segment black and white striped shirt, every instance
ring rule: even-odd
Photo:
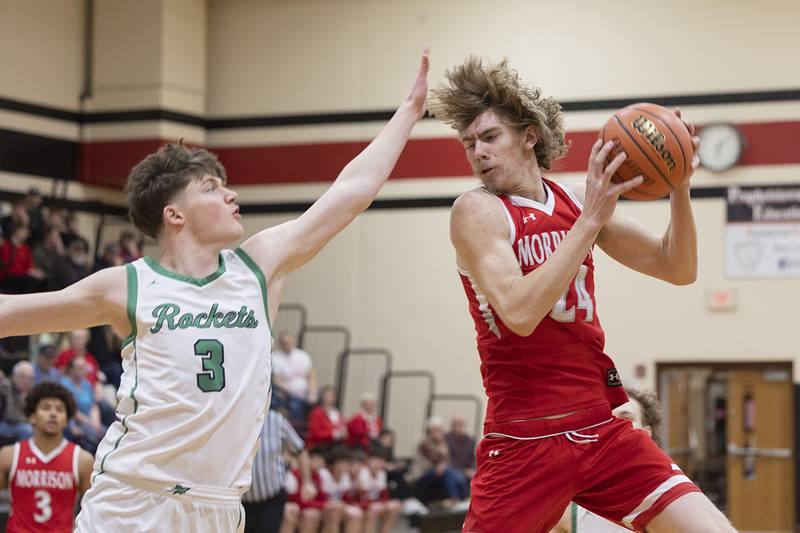
[[[259,447],[252,467],[252,484],[250,489],[242,495],[242,501],[250,503],[264,501],[277,495],[284,487],[286,478],[287,466],[282,456],[283,445],[298,453],[305,447],[303,441],[283,416],[277,411],[269,410],[262,429]]]

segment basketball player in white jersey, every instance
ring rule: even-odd
[[[629,398],[628,402],[617,407],[612,412],[615,417],[630,420],[633,428],[647,432],[656,442],[660,443],[662,417],[660,404],[653,393],[626,388],[626,392]],[[593,513],[572,502],[567,508],[555,528],[549,533],[624,533],[630,530]],[[678,466],[672,466],[677,470]]]
[[[329,189],[300,217],[255,234],[235,250],[225,249],[243,235],[236,193],[226,187],[224,169],[211,152],[170,144],[147,157],[132,170],[126,188],[131,218],[140,230],[158,240],[160,259],[147,257],[125,266],[107,268],[61,291],[20,296],[0,295],[0,337],[79,329],[109,323],[124,340],[122,353],[124,372],[118,394],[117,422],[111,426],[98,451],[91,488],[83,499],[77,532],[230,532],[244,528],[239,496],[249,487],[252,461],[269,400],[271,332],[286,276],[313,258],[326,244],[372,202],[394,166],[417,120],[423,115],[427,88],[428,57],[425,51],[411,91],[389,122],[365,150],[346,166]]]

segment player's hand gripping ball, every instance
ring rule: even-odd
[[[616,182],[626,181],[640,175],[645,179],[641,185],[623,194],[627,198],[635,200],[652,200],[667,196],[672,190],[692,173],[692,160],[694,153],[691,134],[680,118],[672,111],[659,105],[648,103],[637,103],[619,110],[607,121],[601,132],[603,143],[613,139],[615,146],[607,157],[609,162],[622,150],[627,154],[627,158],[617,171],[612,180]]]

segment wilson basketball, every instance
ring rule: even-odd
[[[626,198],[637,200],[649,200],[661,198],[667,195],[691,173],[691,163],[694,151],[690,133],[681,120],[670,109],[651,103],[637,103],[619,110],[604,125],[601,135],[604,143],[612,139],[616,143],[608,157],[609,162],[622,150],[627,154],[627,158],[620,167],[612,179],[616,182],[629,180],[639,175],[643,176],[644,182],[639,186],[625,193]]]

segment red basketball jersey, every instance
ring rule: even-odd
[[[599,406],[616,406],[628,401],[613,362],[604,352],[604,334],[598,317],[594,293],[593,261],[591,251],[586,257],[565,293],[529,336],[523,337],[515,334],[503,323],[469,272],[461,271],[461,279],[469,301],[470,312],[475,322],[483,383],[489,399],[485,421],[487,425],[525,419],[543,417]],[[545,179],[543,185],[548,198],[544,204],[523,197],[507,195],[498,195],[510,227],[509,244],[514,250],[524,275],[544,264],[579,217],[582,207],[576,197],[565,187]]]
[[[65,439],[56,449],[46,455],[38,449],[32,438],[15,444],[9,479],[11,506],[11,512],[7,527],[7,533],[26,532],[71,533],[73,528],[73,512],[79,485],[78,462],[79,448]]]

